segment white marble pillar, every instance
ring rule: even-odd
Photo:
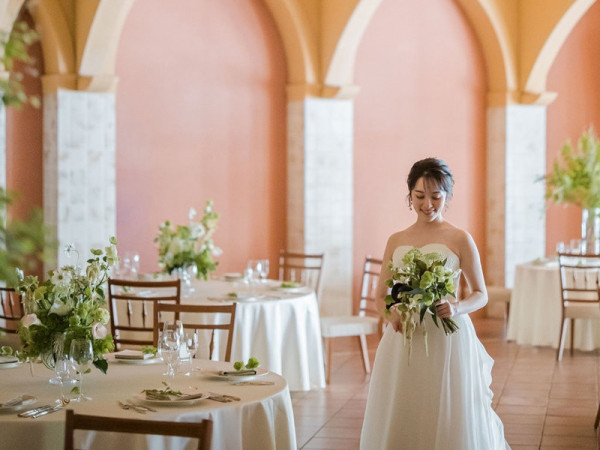
[[[487,115],[488,138],[487,153],[487,201],[486,282],[491,285],[513,286],[515,265],[545,256],[544,182],[535,181],[546,172],[546,106],[532,105],[510,105],[505,107],[489,107]]]
[[[91,248],[100,248],[107,245],[109,237],[116,235],[116,183],[115,160],[115,94],[65,90],[60,89],[55,93],[44,94],[44,208],[45,220],[56,232],[59,248],[56,260],[46,262],[48,270],[64,264],[74,264],[73,258],[67,258],[62,250],[66,244],[73,243],[80,254],[79,261],[83,266]]]
[[[352,310],[353,206],[353,100],[310,98],[302,101],[289,102],[288,107],[288,146],[287,243],[288,249],[308,253],[325,253],[322,284],[321,312],[325,315],[350,314]]]

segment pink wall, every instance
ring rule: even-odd
[[[574,144],[585,129],[592,125],[600,133],[600,40],[598,32],[600,28],[600,3],[594,3],[569,36],[560,51],[549,73],[547,87],[549,91],[559,93],[556,99],[547,109],[547,169],[550,170],[554,160],[560,153],[561,148],[568,137]],[[581,236],[581,209],[572,206],[566,207],[550,204],[547,213],[546,228],[547,255],[555,254],[556,242],[567,241]]]
[[[214,237],[216,244],[224,250],[218,272],[243,270],[249,258],[270,257],[274,263],[279,249],[285,246],[286,101],[285,96],[286,68],[280,38],[269,12],[260,0],[226,0],[203,2],[188,0],[172,2],[165,8],[164,0],[146,0],[135,3],[127,19],[120,43],[116,70],[119,80],[117,103],[117,228],[120,251],[140,252],[142,270],[156,270],[157,254],[153,243],[159,224],[168,219],[176,223],[185,223],[190,206],[201,212],[206,200],[214,199],[214,209],[221,214],[220,226]]]
[[[459,9],[451,2],[425,0],[418,2],[382,2],[363,38],[356,60],[356,83],[362,88],[355,103],[355,181],[354,260],[355,274],[359,274],[366,253],[381,257],[389,234],[411,225],[416,216],[408,210],[406,199],[406,178],[413,163],[422,158],[434,156],[444,159],[453,171],[455,178],[454,196],[446,216],[453,223],[468,230],[473,236],[483,257],[485,234],[485,104],[486,82],[483,57],[474,34]],[[358,292],[359,281],[356,276],[354,293]]]

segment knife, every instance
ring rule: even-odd
[[[206,398],[208,394],[204,393],[200,393],[196,394],[192,394],[183,396],[176,399],[176,401],[189,400],[195,399]]]
[[[55,412],[61,409],[62,407],[62,405],[57,405],[57,406],[38,412],[32,415],[31,418],[35,419],[42,416]]]
[[[53,406],[51,405],[45,405],[25,411],[21,412],[22,413],[16,414],[20,417],[29,417],[39,412],[44,411],[44,410],[53,408]]]

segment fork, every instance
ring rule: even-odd
[[[120,401],[118,403],[121,408],[125,410],[133,410],[138,413],[142,414],[146,414],[147,411],[145,409],[138,407],[135,405],[128,403],[124,403]]]

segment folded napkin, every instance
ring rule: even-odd
[[[150,353],[144,353],[140,351],[134,350],[122,350],[114,354],[116,359],[127,359],[132,360],[130,359],[140,360],[152,358],[154,355]]]
[[[246,370],[242,370],[236,371],[237,370],[231,371],[219,371],[219,375],[230,376],[241,376],[256,375],[257,371],[253,369],[244,369]]]
[[[5,364],[18,362],[18,358],[17,358],[13,356],[0,356],[0,364]]]

